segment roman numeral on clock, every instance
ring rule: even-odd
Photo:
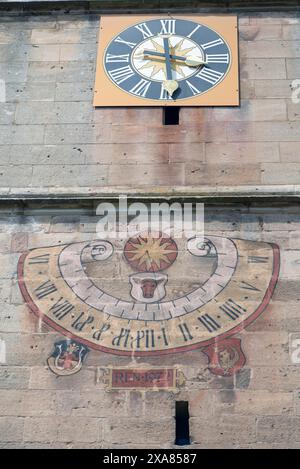
[[[107,52],[105,60],[107,64],[108,63],[123,62],[129,62],[129,54],[119,55],[115,55],[108,53]]]
[[[190,32],[192,33],[190,33],[186,36],[187,38],[191,38],[191,37],[201,26],[202,25],[198,25]]]
[[[144,79],[142,79],[129,91],[138,96],[140,96],[145,97],[150,86],[151,86],[151,82]]]
[[[198,317],[198,319],[207,330],[212,333],[221,328],[220,324],[216,321],[209,315],[207,314],[202,315],[204,316]]]
[[[167,19],[169,20],[160,20],[162,27],[160,34],[175,34],[176,20],[171,20]]]
[[[211,55],[207,54],[206,57],[206,62],[209,63],[229,63],[229,54],[219,54]]]
[[[144,39],[149,38],[147,37],[152,37],[153,35],[151,31],[146,23],[142,23],[140,24],[135,26],[135,28],[139,30],[142,34]]]
[[[172,98],[166,90],[164,88],[162,83],[160,93],[160,99],[167,100],[172,100]]]
[[[38,287],[34,290],[35,294],[38,299],[41,299],[56,291],[57,291],[57,289],[55,285],[49,280],[47,280],[47,281],[43,283]]]
[[[218,40],[211,41],[207,43],[203,44],[201,44],[201,46],[204,50],[209,48],[214,47],[218,45],[220,45],[224,43],[222,39],[220,38],[216,39]]]
[[[115,39],[115,42],[127,45],[131,49],[133,49],[136,45],[136,43],[130,42],[123,39],[119,36]]]
[[[229,298],[223,305],[219,307],[230,319],[235,320],[238,318],[247,311],[247,310],[238,304],[233,300]]]
[[[223,76],[225,74],[218,71],[204,67],[196,76],[197,77],[212,84],[212,85],[216,84]]]
[[[193,95],[197,95],[198,94],[202,92],[196,88],[190,81],[186,80],[186,83],[190,89]]]
[[[108,72],[112,79],[118,84],[119,84],[132,77],[133,75],[134,77],[134,72],[130,66],[129,65],[127,66],[121,67],[114,70]]]

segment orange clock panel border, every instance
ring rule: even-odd
[[[237,15],[202,16],[194,15],[172,15],[172,19],[185,19],[200,23],[214,30],[222,36],[229,46],[231,53],[231,65],[227,74],[221,82],[203,94],[186,99],[175,100],[171,102],[152,100],[133,96],[117,87],[108,77],[103,66],[103,60],[106,49],[110,42],[119,34],[126,29],[142,21],[147,21],[160,18],[164,19],[167,15],[162,14],[160,15],[122,16],[102,16],[100,20],[100,30],[96,69],[93,106],[98,107],[112,107],[141,106],[145,107],[152,106],[160,107],[171,106],[239,106],[240,102],[239,95],[239,77],[238,54],[238,36]]]

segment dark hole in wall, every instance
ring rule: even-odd
[[[175,107],[172,106],[168,107],[163,108],[163,125],[179,125],[179,115],[180,107],[174,106]]]
[[[175,445],[190,445],[189,422],[189,418],[188,401],[176,401],[175,413],[176,431]]]

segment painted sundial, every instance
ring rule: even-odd
[[[22,255],[19,262],[19,284],[24,298],[31,310],[53,329],[85,346],[113,354],[142,356],[180,352],[202,347],[212,362],[218,360],[241,362],[242,356],[239,345],[232,336],[246,327],[262,313],[270,300],[277,281],[279,269],[279,248],[274,244],[206,235],[205,240],[180,238],[175,240],[164,233],[143,232],[122,242],[96,240],[34,249]],[[214,357],[215,343],[223,345],[219,358]]]

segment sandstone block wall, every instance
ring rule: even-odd
[[[300,364],[292,356],[300,336],[299,303],[300,246],[299,239],[300,212],[297,206],[275,208],[235,206],[206,207],[205,232],[227,237],[278,243],[281,253],[281,263],[279,280],[269,306],[257,320],[236,336],[241,339],[246,361],[244,368],[235,376],[219,377],[209,373],[207,357],[198,350],[177,354],[154,357],[135,358],[118,356],[91,350],[81,371],[73,376],[57,376],[50,371],[46,361],[53,349],[53,344],[64,337],[49,328],[30,312],[21,295],[17,283],[17,260],[23,252],[33,248],[95,239],[95,228],[98,218],[88,208],[43,210],[10,208],[2,208],[0,230],[1,272],[0,340],[6,347],[6,354],[0,366],[0,439],[2,447],[82,448],[87,447],[122,448],[147,447],[173,448],[175,439],[175,400],[189,400],[191,448],[213,447],[243,448],[288,447],[295,448],[300,446],[300,413],[299,396]],[[108,392],[101,377],[101,368],[111,366],[128,366],[134,364],[168,366],[179,365],[185,374],[186,382],[178,394],[164,391],[150,391],[124,390]],[[191,272],[180,279],[182,286],[189,282]],[[118,282],[118,275],[110,281]]]
[[[153,188],[195,187],[200,190],[205,187],[248,186],[292,186],[300,184],[298,153],[300,135],[299,104],[291,101],[293,82],[300,77],[299,61],[300,57],[299,17],[297,12],[239,14],[241,108],[217,108],[181,109],[179,126],[162,126],[162,109],[94,109],[92,105],[96,53],[99,27],[99,15],[86,13],[63,15],[59,11],[48,15],[0,15],[0,78],[6,82],[6,102],[0,104],[0,182],[2,194],[61,191],[73,188],[75,192],[101,192],[114,191],[118,186],[131,191],[133,185],[149,191]]]
[[[92,103],[99,16],[82,10],[73,15],[58,10],[48,14],[0,14],[0,79],[5,81],[6,101],[0,104],[0,194],[3,198],[36,195],[109,194],[123,192],[168,194],[172,191],[202,193],[217,189],[230,192],[246,190],[295,191],[300,183],[300,104],[291,101],[294,81],[300,78],[300,58],[299,11],[239,13],[241,108],[181,109],[179,126],[162,126],[162,109],[94,109]],[[187,380],[178,394],[162,391],[106,391],[101,376],[101,367],[131,365],[132,359],[94,351],[90,352],[81,371],[73,376],[58,377],[48,369],[47,360],[55,342],[64,338],[30,313],[17,285],[17,264],[21,255],[29,249],[95,239],[95,204],[46,204],[40,201],[34,204],[0,204],[0,446],[6,448],[100,448],[175,447],[175,400],[189,400],[191,448],[233,448],[300,447],[300,365],[294,352],[300,337],[299,304],[300,214],[298,205],[276,205],[271,200],[265,205],[225,205],[220,201],[206,208],[205,232],[220,236],[278,243],[281,255],[279,280],[269,306],[259,318],[239,334],[246,357],[245,367],[233,377],[216,377],[209,372],[207,358],[198,350],[160,357],[159,366],[180,365]],[[158,365],[155,356],[136,360],[147,365]],[[185,265],[180,282],[185,286],[189,281],[189,271]]]

